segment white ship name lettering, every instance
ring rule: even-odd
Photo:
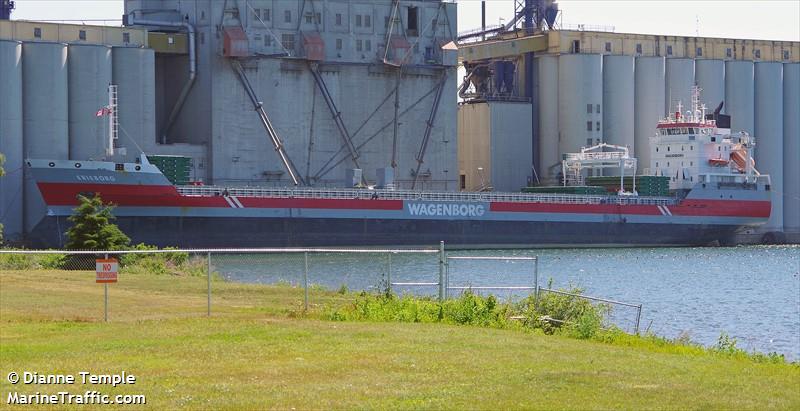
[[[76,175],[76,179],[80,181],[93,182],[115,182],[116,180],[115,176],[95,175]]]
[[[456,203],[452,204],[434,203],[408,203],[408,210],[411,215],[416,216],[450,216],[479,217],[484,215],[486,210],[483,204],[460,204]]]

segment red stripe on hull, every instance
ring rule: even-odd
[[[230,204],[222,197],[197,197],[180,195],[174,186],[160,186],[150,185],[146,186],[114,184],[37,183],[47,205],[69,206],[78,204],[77,195],[81,193],[99,193],[105,202],[109,202],[121,206],[182,207],[208,207],[231,208]],[[245,208],[290,208],[337,209],[402,210],[403,206],[403,200],[329,199],[256,198],[250,197],[236,197]]]
[[[765,201],[724,200],[696,200],[688,199],[681,202],[680,206],[674,206],[668,207],[670,211],[673,215],[688,216],[707,216],[730,217],[750,217],[769,218],[771,213],[771,201]]]
[[[380,210],[403,210],[403,200],[383,200],[377,199],[373,200],[355,199],[307,199],[273,198],[237,197],[244,207],[249,208],[295,208],[318,209],[357,209]]]
[[[618,214],[641,215],[662,215],[656,206],[646,205],[625,205],[623,206],[611,204],[565,204],[543,203],[518,203],[496,202],[491,204],[490,210],[494,212],[524,212],[547,213],[565,213],[598,214]]]

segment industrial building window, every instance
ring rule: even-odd
[[[460,189],[462,190],[466,190],[466,175],[464,174],[462,174],[458,177],[460,177]]]
[[[294,50],[295,46],[295,39],[294,34],[282,34],[282,37],[281,42],[283,47],[287,50]]]
[[[261,14],[260,9],[253,9],[253,15],[255,20],[260,20],[261,18]]]
[[[703,47],[697,47],[696,51],[696,55],[699,57],[703,55],[702,48]]]
[[[385,18],[385,28],[388,29],[390,20],[390,18],[391,17],[387,16]]]
[[[371,27],[371,16],[369,15],[365,15],[364,18],[364,26],[367,27]]]
[[[418,36],[418,7],[408,7],[407,12],[407,35],[412,36]]]
[[[639,44],[636,44],[636,53],[641,54],[642,52],[642,47],[641,43],[637,43]]]
[[[580,53],[580,40],[573,40],[572,45],[572,52],[575,53]]]
[[[199,32],[198,35],[198,37],[200,44],[204,44],[204,32]]]
[[[597,104],[596,107],[596,113],[600,114],[601,113],[600,104]]]
[[[267,47],[271,47],[272,45],[272,36],[270,35],[265,35],[264,38],[264,45]]]
[[[731,48],[727,48],[726,51],[726,57],[731,58],[732,56],[732,50]]]
[[[291,15],[291,11],[289,10],[285,10],[284,13],[284,20],[286,23],[290,23],[292,20]]]
[[[365,43],[365,50],[367,51],[371,51],[371,40],[366,40]]]
[[[593,112],[593,105],[591,104],[587,104],[587,113],[590,114]]]
[[[42,36],[41,32],[41,28],[36,27],[35,29],[34,27],[34,37],[37,38],[41,38]]]
[[[356,42],[356,51],[362,51],[363,45],[363,43],[361,39],[357,39]]]
[[[84,30],[79,30],[79,40],[86,40],[86,31]]]
[[[611,42],[606,42],[605,45],[605,50],[606,52],[610,52],[612,51],[612,47]]]
[[[336,49],[338,50],[342,50],[342,39],[336,39]]]
[[[362,17],[361,15],[357,15],[356,14],[355,23],[357,27],[361,27],[362,25]]]
[[[790,56],[790,54],[788,50],[784,50],[783,53],[783,59],[785,60],[789,60]]]
[[[761,57],[760,49],[755,49],[754,52],[754,57],[758,59],[758,58],[762,58]]]
[[[592,121],[587,121],[587,131],[592,131]]]
[[[342,25],[342,14],[340,13],[336,13],[335,20],[335,25],[340,26]]]
[[[588,147],[593,145],[592,142],[593,142],[592,138],[588,138],[586,142],[586,146]]]
[[[271,17],[271,9],[264,9],[262,19],[265,21],[270,21]]]
[[[317,12],[315,15],[315,23],[317,24],[321,24],[322,20],[321,12]]]
[[[600,123],[598,120],[596,123],[596,131],[600,131]]]
[[[129,43],[130,41],[130,34],[126,32],[124,32],[122,36],[123,38],[123,43]]]
[[[672,45],[667,45],[666,48],[666,52],[668,56],[671,56],[673,54],[673,50]]]
[[[306,23],[308,24],[312,24],[313,22],[314,16],[311,14],[313,13],[307,13],[305,16]]]

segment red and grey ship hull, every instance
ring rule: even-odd
[[[30,235],[31,244],[56,248],[63,245],[68,216],[72,214],[79,194],[99,194],[104,201],[115,204],[116,223],[135,241],[161,246],[204,247],[341,246],[428,245],[443,241],[454,247],[609,246],[703,245],[715,242],[727,243],[738,231],[765,223],[770,215],[769,191],[732,185],[698,186],[681,199],[615,196],[558,195],[503,193],[414,192],[379,190],[338,190],[198,187],[173,185],[151,164],[28,160],[27,165],[48,210]]]

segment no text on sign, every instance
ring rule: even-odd
[[[111,258],[109,259],[96,259],[96,283],[117,283],[118,261],[115,259]]]

